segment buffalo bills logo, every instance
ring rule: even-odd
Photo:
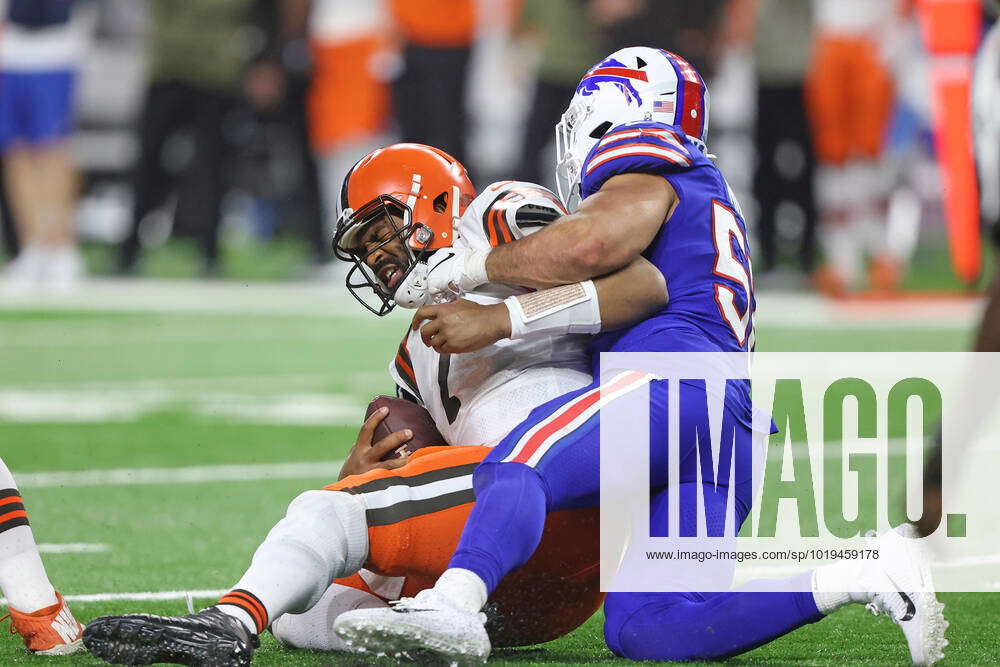
[[[629,68],[614,58],[609,58],[590,70],[577,87],[577,94],[584,96],[589,96],[599,91],[599,83],[609,83],[615,86],[627,99],[630,104],[642,105],[642,98],[632,83],[633,80],[648,82],[647,74],[643,70]]]

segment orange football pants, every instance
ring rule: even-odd
[[[819,35],[816,40],[812,66],[806,81],[807,104],[817,157],[824,164],[841,165],[851,159],[874,159],[881,155],[894,101],[894,86],[892,76],[878,54],[877,46],[867,39],[828,35]]]
[[[473,504],[472,471],[489,451],[487,447],[428,447],[417,451],[405,467],[392,471],[380,469],[348,478],[324,488],[359,495],[365,503],[369,540],[369,553],[365,568],[379,575],[406,578],[401,596],[410,596],[432,585],[445,570],[456,547]],[[491,598],[503,620],[502,627],[490,634],[494,646],[523,646],[545,642],[567,634],[588,619],[601,606],[604,596],[599,589],[599,508],[552,513],[548,516],[542,542],[528,563],[503,581]],[[335,582],[375,594],[360,577],[356,575]]]
[[[314,41],[311,45],[314,69],[309,91],[307,106],[312,147],[316,152],[325,153],[336,149],[339,144],[360,139],[384,130],[389,118],[389,87],[372,73],[373,62],[379,51],[386,47],[378,36],[364,36],[344,43],[330,44]]]

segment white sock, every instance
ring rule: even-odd
[[[866,601],[864,593],[857,590],[857,583],[859,579],[859,561],[850,561],[844,560],[821,566],[813,571],[812,584],[812,591],[818,610],[824,614],[828,614],[849,603]]]
[[[31,613],[55,604],[57,600],[53,587],[49,581],[36,546],[14,479],[6,465],[0,459],[0,517],[9,517],[0,522],[0,585],[9,605],[24,613]]]
[[[449,568],[438,579],[433,588],[456,606],[474,613],[481,611],[486,602],[488,597],[486,585],[480,577],[470,570],[459,568]]]
[[[231,604],[219,604],[216,608],[220,611],[235,618],[250,632],[254,634],[259,634],[257,630],[257,623],[254,617],[242,608]]]
[[[852,171],[849,167],[826,165],[818,169],[816,179],[816,194],[821,216],[819,232],[821,244],[828,263],[839,275],[850,289],[861,274],[861,243],[854,228],[854,213],[850,203],[854,201],[854,194],[852,190]]]
[[[302,494],[292,502],[285,517],[275,525],[255,553],[250,567],[232,590],[220,599],[217,608],[241,621],[251,632],[260,633],[269,625],[270,620],[286,613],[301,613],[309,609],[319,600],[335,578],[347,576],[359,570],[367,557],[368,544],[364,505],[359,498],[343,492],[309,491]]]

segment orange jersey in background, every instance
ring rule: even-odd
[[[391,13],[396,22],[396,27],[407,41],[420,46],[442,48],[459,48],[468,47],[474,39],[477,21],[476,4],[475,0],[391,0]]]
[[[894,86],[891,74],[879,54],[877,45],[864,36],[821,35],[817,38],[812,66],[807,78],[806,91],[808,109],[817,155],[822,163],[841,164],[852,158],[876,159],[882,152],[885,137],[892,114],[894,98]]]
[[[315,152],[324,153],[335,149],[339,144],[373,135],[386,129],[389,118],[389,84],[374,71],[379,53],[387,47],[379,36],[368,35],[346,41],[331,43],[312,39],[311,46],[314,67],[308,101],[308,111],[311,143]]]

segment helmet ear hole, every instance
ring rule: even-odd
[[[433,201],[433,208],[436,213],[444,213],[447,209],[448,205],[449,197],[447,192],[441,192]]]
[[[594,128],[591,132],[589,136],[594,139],[599,139],[603,137],[611,128],[612,124],[610,121],[605,121]]]

